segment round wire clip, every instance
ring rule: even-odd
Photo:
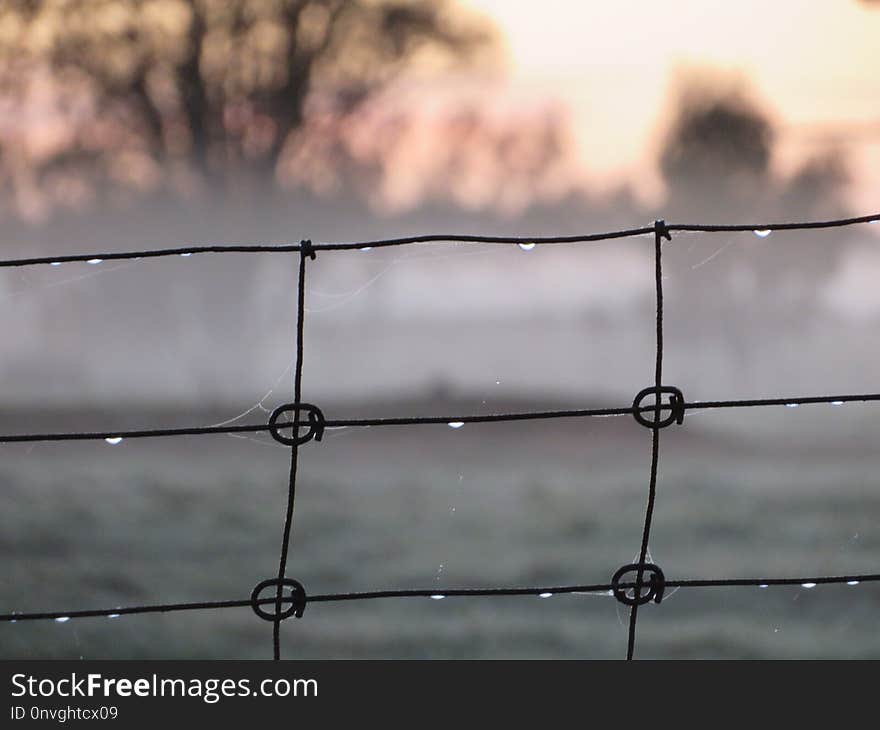
[[[325,425],[325,419],[323,413],[317,406],[306,403],[283,404],[275,409],[271,415],[268,424],[269,432],[276,441],[289,446],[299,446],[312,440],[321,441],[323,436]],[[286,413],[290,413],[292,418],[286,423],[278,424],[278,419]],[[287,436],[281,432],[281,428],[292,428],[292,436]],[[308,426],[308,430],[301,434],[299,429],[304,426]],[[302,413],[305,413],[306,422],[302,421]]]
[[[673,386],[662,386],[645,388],[638,393],[633,401],[632,412],[635,419],[638,423],[648,428],[663,428],[675,423],[682,425],[684,420],[685,402],[681,390]],[[660,411],[669,409],[669,413],[658,420],[656,414],[657,409],[656,402],[654,406],[643,410],[642,402],[650,395],[660,399]],[[663,403],[662,399],[663,394],[669,394],[669,403]],[[645,413],[650,414],[652,418],[646,418]]]
[[[302,617],[307,601],[307,595],[302,583],[289,578],[272,578],[261,581],[253,590],[251,596],[251,606],[254,612],[261,618],[268,621],[280,621],[294,615],[298,618]],[[282,595],[280,599],[273,599],[271,603],[262,601],[260,595],[266,588],[282,586]],[[283,587],[290,588],[288,596],[283,595]],[[271,613],[265,609],[263,605],[270,606],[274,609]],[[280,606],[285,603],[290,604],[281,610]]]
[[[625,565],[618,569],[613,576],[611,582],[614,597],[620,602],[628,606],[642,605],[653,601],[658,604],[661,602],[665,586],[665,577],[662,571],[657,565],[650,563],[632,564]],[[622,582],[622,578],[628,573],[634,572],[638,575],[640,568],[644,579],[639,587],[632,581]],[[649,578],[644,580],[647,573]],[[631,590],[631,594],[626,591]]]

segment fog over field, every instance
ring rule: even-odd
[[[651,239],[521,248],[486,244],[429,244],[400,248],[322,254],[308,269],[305,382],[314,397],[335,400],[413,396],[439,388],[465,392],[591,397],[631,397],[651,375],[653,308]],[[11,343],[0,368],[8,384],[7,402],[75,405],[127,401],[171,401],[203,406],[255,402],[277,384],[283,401],[294,348],[296,254],[225,254],[3,270],[2,326]],[[764,240],[752,234],[681,234],[664,246],[669,376],[699,399],[871,390],[873,372],[866,354],[874,350],[879,302],[869,274],[880,266],[874,225],[812,233],[777,232]],[[363,218],[328,224],[332,207],[325,203],[290,214],[289,223],[227,230],[209,216],[174,224],[166,210],[122,218],[124,241],[99,219],[50,233],[54,244],[39,246],[40,253],[85,252],[216,241],[361,240],[416,231],[564,234],[608,229],[621,219],[598,213],[561,226],[537,216],[514,220],[478,220],[454,214],[410,220]],[[819,249],[833,250],[828,270],[810,271],[802,257]],[[627,225],[643,225],[651,213],[636,210]],[[147,225],[144,218],[164,221],[159,231]]]

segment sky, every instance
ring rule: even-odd
[[[845,133],[854,181],[851,191],[852,206],[869,212],[880,207],[880,2],[871,7],[856,0],[665,0],[661,2],[596,2],[592,0],[543,0],[538,6],[529,0],[466,0],[466,4],[488,16],[505,36],[509,93],[531,98],[537,95],[566,106],[571,116],[581,159],[593,187],[612,188],[623,181],[633,182],[639,194],[649,200],[660,193],[655,161],[660,132],[668,118],[664,105],[683,71],[705,68],[742,78],[758,102],[769,110],[780,131],[780,154],[775,163],[783,173],[812,150],[828,144],[832,134]]]

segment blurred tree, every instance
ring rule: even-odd
[[[738,218],[749,220],[780,218],[836,217],[846,212],[841,193],[849,180],[843,155],[837,146],[815,152],[787,179],[774,177],[771,166],[777,135],[768,113],[758,106],[736,81],[709,74],[686,77],[678,96],[677,107],[660,152],[660,168],[669,193],[667,209],[676,216],[683,215],[696,220],[718,217],[725,222]]]
[[[504,100],[480,84],[469,92],[459,82],[444,96],[436,88],[428,101],[422,88],[408,93],[396,87],[362,104],[356,114],[308,113],[302,133],[297,135],[279,169],[281,183],[307,187],[317,193],[352,194],[387,212],[399,213],[430,201],[452,203],[461,210],[500,210],[512,215],[536,204],[560,200],[578,188],[580,177],[573,128],[565,111],[553,105]]]
[[[766,115],[751,102],[738,87],[717,79],[692,78],[687,80],[678,98],[676,114],[666,136],[660,156],[661,172],[670,192],[670,207],[690,216],[695,211],[712,215],[722,202],[727,216],[738,212],[739,207],[748,208],[755,216],[754,201],[757,193],[763,192],[769,182],[769,167],[774,139],[773,127]]]
[[[84,179],[140,185],[175,170],[179,178],[224,187],[273,180],[291,134],[303,124],[307,101],[316,90],[333,99],[339,113],[350,113],[406,71],[470,64],[493,47],[491,29],[479,20],[462,13],[448,0],[55,0],[6,0],[0,7],[0,94],[7,116],[38,100],[64,118],[64,124],[47,132],[37,150],[16,149],[15,134],[3,133],[3,163],[26,167],[29,186],[82,186]]]
[[[788,177],[774,176],[771,166],[777,136],[769,115],[735,82],[723,77],[699,75],[685,78],[678,96],[678,102],[658,159],[668,194],[663,213],[673,219],[706,222],[776,221],[843,217],[848,214],[843,195],[848,178],[844,157],[834,148],[813,155]],[[745,363],[748,348],[760,341],[762,327],[773,328],[782,317],[786,326],[807,322],[802,313],[818,308],[818,293],[839,265],[848,248],[850,231],[798,231],[796,248],[781,243],[793,241],[792,235],[776,234],[770,240],[743,234],[731,234],[717,249],[707,240],[707,248],[670,247],[669,258],[671,268],[683,273],[680,289],[701,300],[703,317],[695,319],[709,337],[721,324],[734,358]]]
[[[781,207],[790,215],[799,217],[834,218],[848,215],[849,211],[842,198],[842,193],[851,180],[844,154],[839,148],[830,147],[807,159],[786,182],[781,197]]]

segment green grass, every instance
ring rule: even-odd
[[[557,423],[330,431],[323,443],[303,447],[289,572],[313,592],[395,588],[603,582],[638,551],[650,456],[650,434],[626,418]],[[0,447],[0,542],[5,558],[0,583],[0,610],[9,611],[76,609],[143,603],[246,598],[257,582],[276,573],[287,482],[288,453],[274,442],[218,436],[144,441]],[[871,448],[822,448],[764,435],[751,441],[717,429],[723,418],[712,416],[681,430],[666,430],[651,551],[669,577],[724,577],[879,571],[880,494],[874,477],[880,458]],[[309,605],[303,618],[283,624],[284,656],[292,658],[610,658],[624,655],[626,613],[608,596],[556,596],[552,598],[415,599]],[[880,657],[876,617],[880,586],[681,590],[639,612],[638,655],[656,657]],[[266,658],[271,656],[271,626],[246,609],[0,625],[0,655],[6,658]]]

